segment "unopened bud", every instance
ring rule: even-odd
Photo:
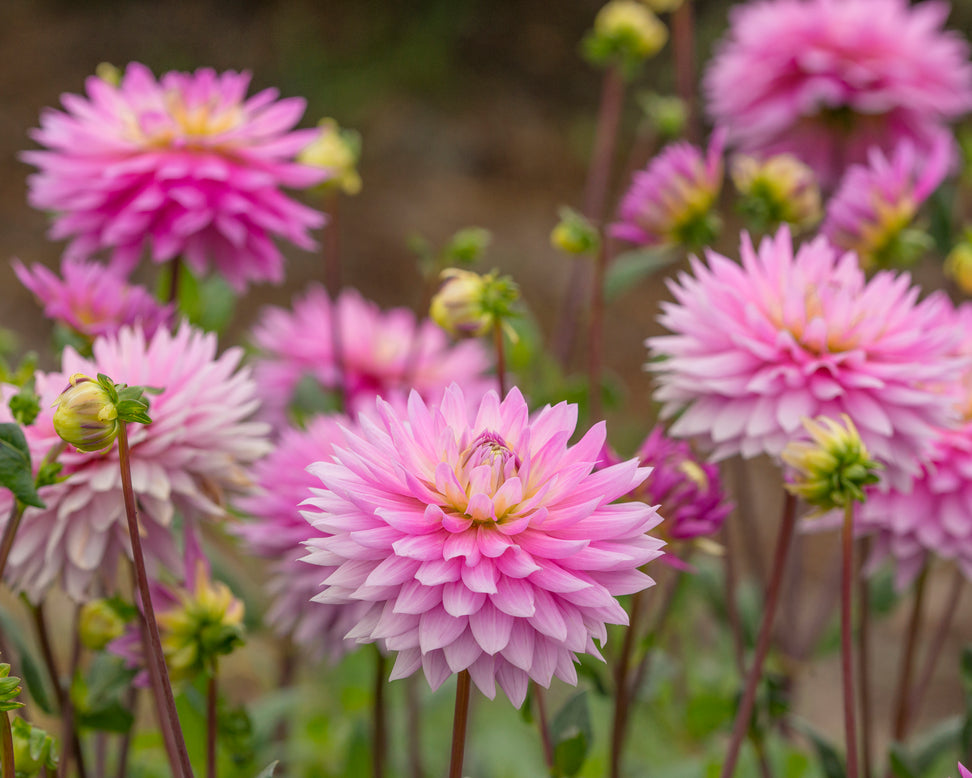
[[[11,724],[13,744],[13,761],[16,768],[15,774],[17,778],[33,778],[41,774],[41,770],[46,770],[48,774],[57,767],[58,759],[53,738],[43,730],[30,724],[19,717],[15,717]]]
[[[96,66],[95,73],[98,78],[110,85],[116,87],[120,84],[122,76],[121,70],[116,66],[108,62],[101,62]]]
[[[324,189],[336,189],[348,195],[354,195],[361,191],[362,183],[357,168],[361,147],[360,137],[356,132],[340,128],[335,120],[328,118],[319,121],[321,131],[316,139],[299,153],[297,157],[298,161],[306,165],[328,169],[332,174],[318,186]]]
[[[755,222],[759,230],[771,230],[783,223],[789,224],[797,230],[807,229],[819,222],[822,216],[820,191],[813,170],[791,154],[778,154],[761,161],[749,155],[737,155],[731,163],[731,177],[742,197],[741,210]]]
[[[119,427],[116,395],[99,381],[79,373],[70,377],[68,386],[59,397],[53,419],[55,431],[64,440],[82,451],[91,452],[101,450],[111,445],[117,436]]]
[[[610,0],[596,15],[592,32],[585,38],[584,47],[588,58],[596,64],[606,64],[619,61],[629,68],[659,52],[668,39],[668,30],[649,8],[636,0]]]
[[[946,257],[944,270],[947,276],[951,278],[965,294],[972,294],[972,245],[971,236],[967,236],[967,239],[955,246]]]
[[[566,253],[575,255],[588,254],[596,251],[600,243],[600,238],[597,230],[591,222],[579,213],[567,207],[560,209],[560,220],[551,233],[550,239],[553,246]]]
[[[109,643],[119,637],[125,632],[126,620],[115,606],[109,601],[102,599],[98,599],[87,602],[82,606],[79,617],[79,636],[82,643],[86,648],[95,651],[101,650]]]
[[[520,296],[517,286],[509,277],[501,277],[494,273],[483,275],[455,268],[449,268],[441,272],[442,283],[430,306],[430,317],[441,327],[455,337],[476,337],[487,333],[499,322],[510,316],[512,303]]]

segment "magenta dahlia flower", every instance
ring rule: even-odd
[[[913,254],[924,246],[920,243],[909,245],[907,229],[914,219],[919,207],[937,188],[947,174],[950,158],[951,144],[943,141],[936,144],[925,162],[919,159],[912,144],[907,140],[900,144],[889,158],[878,147],[870,150],[867,165],[851,165],[834,197],[829,201],[821,231],[837,248],[855,251],[864,267],[887,267],[896,264],[907,264],[918,258]]]
[[[961,334],[954,328],[952,303],[940,292],[918,302],[919,289],[910,285],[910,277],[883,271],[867,281],[854,253],[839,253],[822,236],[794,250],[788,229],[783,228],[773,237],[764,239],[756,251],[745,233],[741,245],[741,265],[712,251],[707,252],[707,265],[692,257],[693,276],[684,273],[668,284],[677,302],[664,304],[660,321],[672,334],[647,339],[653,361],[647,367],[657,375],[656,399],[662,402],[665,419],[682,412],[669,431],[674,437],[696,437],[721,458],[735,454],[750,457],[763,453],[777,457],[806,417],[850,415],[870,453],[885,465],[885,480],[902,487],[920,469],[916,457],[952,417],[949,397],[966,361],[955,352]]]
[[[669,145],[641,171],[634,174],[631,185],[620,204],[619,221],[610,227],[610,235],[640,245],[679,244],[694,246],[704,246],[714,235],[716,227],[712,210],[721,189],[724,174],[723,155],[725,133],[721,130],[713,133],[707,153],[686,142],[677,142]]]
[[[161,392],[149,395],[152,424],[129,426],[132,474],[148,561],[178,570],[179,561],[172,526],[176,511],[188,521],[225,515],[227,495],[249,488],[248,466],[268,450],[266,424],[247,421],[257,408],[256,387],[247,369],[237,369],[243,352],[239,348],[216,354],[216,337],[182,325],[174,335],[161,328],[148,340],[140,330],[123,328],[116,337],[96,339],[90,361],[67,347],[62,357],[62,374],[38,374],[37,387],[43,412],[25,432],[35,466],[60,440],[54,430],[52,405],[73,373],[105,373],[117,382],[159,388]],[[89,454],[68,450],[60,455],[65,480],[39,490],[45,509],[27,507],[10,555],[6,572],[10,585],[36,602],[57,579],[72,598],[83,599],[97,577],[110,582],[119,558],[131,555],[116,446],[101,454]],[[10,493],[0,490],[0,526],[10,513]],[[0,411],[9,420],[5,402]]]
[[[402,405],[413,387],[427,401],[437,401],[451,382],[461,383],[471,402],[479,400],[493,382],[485,375],[491,364],[486,348],[478,340],[451,344],[443,331],[428,319],[417,324],[414,313],[402,307],[382,312],[375,303],[365,300],[353,288],[342,291],[335,308],[325,290],[316,286],[294,301],[292,310],[273,307],[265,309],[253,330],[252,340],[264,353],[254,366],[264,403],[263,414],[277,424],[283,420],[301,379],[308,376],[325,389],[343,394],[350,413],[373,404],[375,395]],[[335,353],[332,320],[337,317],[342,356],[339,364]]]
[[[292,131],[304,111],[305,101],[296,97],[277,101],[277,90],[266,89],[247,99],[250,74],[201,69],[193,73],[168,72],[157,81],[145,65],[131,63],[117,86],[96,76],[86,79],[87,97],[66,94],[61,98],[66,112],[49,109],[42,114],[41,127],[30,134],[45,149],[25,152],[22,157],[40,171],[29,177],[29,201],[34,207],[56,213],[50,237],[71,239],[67,252],[71,257],[89,257],[102,250],[112,249],[112,266],[119,271],[130,272],[148,245],[154,263],[182,258],[199,274],[212,267],[239,291],[252,281],[282,281],[283,257],[270,237],[280,236],[307,250],[315,245],[307,231],[324,225],[323,215],[283,195],[281,187],[305,188],[326,179],[328,171],[295,162],[295,156],[319,134],[317,129]]]
[[[930,0],[912,5],[905,0],[762,0],[735,6],[730,13],[730,26],[704,77],[710,115],[729,131],[729,145],[761,155],[791,152],[813,167],[825,186],[835,185],[849,164],[865,162],[869,147],[876,146],[888,154],[903,140],[910,140],[923,157],[950,123],[972,109],[972,71],[967,44],[958,33],[942,29],[950,9],[946,3]]]
[[[273,452],[256,464],[253,470],[256,492],[238,502],[240,510],[252,519],[235,526],[235,531],[245,539],[247,547],[255,554],[271,561],[273,573],[267,585],[273,601],[267,616],[268,623],[281,634],[290,635],[294,641],[315,656],[325,655],[335,662],[357,645],[344,637],[368,611],[370,604],[359,602],[343,605],[323,605],[311,601],[327,574],[320,567],[299,561],[306,553],[303,543],[311,538],[324,536],[301,516],[298,506],[311,495],[312,487],[320,488],[321,480],[307,471],[309,465],[332,456],[335,447],[343,443],[342,428],[356,429],[347,418],[318,416],[312,419],[305,430],[288,429],[281,435]]]
[[[128,284],[125,279],[99,264],[90,262],[66,260],[62,262],[62,279],[39,263],[29,269],[16,259],[12,267],[23,285],[32,292],[44,308],[44,316],[63,324],[89,338],[116,334],[122,326],[139,326],[150,338],[159,327],[171,327],[175,306],[161,304],[142,287]]]
[[[662,541],[644,534],[661,521],[654,509],[638,502],[610,504],[640,484],[649,473],[634,460],[593,472],[605,440],[604,422],[595,425],[573,448],[567,445],[576,425],[577,407],[564,404],[545,408],[532,418],[521,394],[515,388],[502,401],[491,391],[471,413],[461,390],[454,385],[446,391],[440,405],[428,407],[413,391],[403,418],[388,404],[379,400],[377,422],[361,417],[361,433],[347,432],[332,461],[310,466],[326,488],[307,501],[305,516],[325,537],[309,539],[307,561],[332,569],[316,599],[324,603],[366,602],[370,608],[347,637],[362,642],[384,640],[389,650],[398,652],[391,678],[406,677],[421,668],[434,689],[450,675],[467,669],[480,691],[493,698],[497,682],[515,706],[523,702],[529,679],[548,687],[553,675],[575,685],[575,654],[600,655],[594,639],[604,644],[607,623],[627,624],[627,615],[614,597],[642,590],[654,582],[637,568],[661,554]]]

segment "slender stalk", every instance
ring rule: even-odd
[[[0,582],[2,582],[7,561],[26,506],[18,500],[15,500],[0,540]]]
[[[544,689],[538,684],[531,681],[532,692],[537,705],[538,728],[541,740],[545,763],[552,776],[555,766],[555,760],[554,749],[550,734],[544,694]]]
[[[603,218],[607,190],[624,101],[625,85],[622,73],[618,67],[610,67],[604,73],[594,146],[585,189],[583,213],[594,223],[599,225]],[[567,292],[561,307],[559,319],[552,346],[554,355],[562,366],[566,366],[574,341],[578,315],[589,280],[588,261],[582,257],[574,260]]]
[[[407,750],[410,778],[424,778],[425,772],[422,758],[421,739],[421,706],[419,696],[419,689],[418,676],[413,675],[405,679],[405,695],[407,743]]]
[[[930,684],[943,648],[950,633],[951,627],[964,587],[965,579],[960,568],[956,567],[947,601],[927,652],[918,681],[912,688],[906,715],[904,735],[907,736],[908,731],[920,712],[924,696]]]
[[[2,778],[15,778],[15,771],[13,747],[12,732],[8,714],[6,711],[0,712],[0,759],[3,769]]]
[[[759,580],[766,580],[766,571],[763,546],[758,526],[754,519],[757,513],[750,475],[745,461],[739,456],[735,456],[729,462],[736,507],[737,522],[743,534],[743,545],[746,555],[746,567]]]
[[[604,288],[606,271],[609,258],[604,235],[602,231],[599,247],[595,259],[593,280],[591,288],[588,352],[588,404],[588,415],[591,420],[599,419],[601,415],[601,395],[603,348],[604,308]]]
[[[917,638],[920,631],[928,571],[927,563],[923,568],[917,580],[912,609],[909,620],[905,648],[899,670],[899,678],[895,696],[894,715],[892,733],[893,739],[899,742],[904,739],[907,724],[909,693],[916,650]]]
[[[856,726],[856,709],[853,673],[853,590],[854,568],[853,500],[845,508],[841,537],[842,543],[841,612],[841,656],[846,757],[846,778],[857,778],[859,765]]]
[[[673,13],[671,21],[672,35],[672,44],[674,60],[677,92],[684,103],[688,114],[686,128],[688,139],[697,145],[701,140],[701,132],[696,95],[694,23],[692,0],[685,0]]]
[[[218,713],[217,709],[218,695],[218,664],[215,658],[207,682],[207,725],[206,748],[206,778],[217,778],[217,749]]]
[[[724,557],[724,572],[726,607],[732,638],[737,669],[741,679],[745,674],[745,642],[740,614],[736,597],[737,587],[737,579],[734,553],[729,522],[724,522],[722,529],[723,546],[725,550]]]
[[[290,688],[293,684],[297,666],[297,652],[291,638],[287,637],[283,642],[278,660],[278,675],[277,688],[282,690]],[[274,732],[274,741],[281,746],[285,745],[289,735],[288,717],[283,715]]]
[[[873,713],[870,690],[869,664],[871,641],[870,637],[871,627],[871,609],[870,590],[867,578],[862,573],[861,568],[868,555],[870,547],[870,538],[863,538],[861,544],[860,563],[857,570],[859,623],[858,632],[858,690],[860,706],[863,771],[864,778],[872,778],[872,767],[874,763],[873,742]]]
[[[119,423],[118,444],[120,470],[134,565],[137,595],[141,601],[145,624],[145,658],[150,676],[154,676],[154,688],[159,697],[157,701],[162,715],[171,729],[175,742],[177,761],[172,767],[176,778],[192,778],[193,774],[179,720],[165,662],[149,586],[137,520],[136,506],[130,467],[130,455],[127,432],[127,423]]]
[[[152,692],[152,699],[154,703],[165,750],[174,778],[179,776],[180,759],[173,731],[163,701],[164,693],[161,688],[161,681],[154,663],[147,660],[149,640],[147,626],[144,616],[140,614],[138,618],[143,654],[146,658],[146,668]]]
[[[774,618],[779,598],[782,579],[796,521],[796,498],[787,492],[785,499],[782,518],[773,559],[771,577],[767,588],[763,616],[757,640],[753,664],[749,673],[740,706],[737,713],[727,755],[721,773],[721,778],[730,778],[734,773],[742,742],[749,730],[759,681],[770,643]]]
[[[619,778],[621,773],[622,755],[625,737],[627,720],[627,708],[630,701],[628,691],[629,687],[628,674],[632,659],[636,631],[640,626],[640,619],[642,608],[643,592],[636,592],[631,598],[631,610],[628,627],[625,632],[620,653],[616,661],[614,676],[615,684],[615,702],[610,755],[610,778]]]
[[[124,734],[119,745],[117,765],[116,778],[125,778],[128,774],[127,766],[134,726],[131,726]],[[134,714],[136,710],[137,694],[137,688],[133,685],[129,688],[126,700],[128,709]]]
[[[346,379],[346,368],[344,359],[343,338],[338,302],[342,281],[340,250],[340,198],[337,192],[326,194],[324,198],[324,209],[329,215],[329,221],[323,228],[321,246],[325,286],[332,301],[330,312],[331,338],[334,363],[338,372],[338,380],[345,410],[349,407],[348,383]]]
[[[373,778],[382,778],[385,773],[385,768],[387,748],[387,719],[385,699],[386,658],[376,646],[375,651],[375,667],[373,709],[373,729],[372,768]]]
[[[170,274],[169,278],[168,303],[178,306],[180,280],[182,267],[182,262],[181,257],[177,256],[170,260],[169,270]]]
[[[501,400],[506,394],[506,372],[504,342],[504,336],[501,321],[496,321],[494,325],[494,340],[496,355],[496,370],[499,393]]]
[[[462,778],[462,774],[471,687],[471,677],[467,669],[458,673],[456,693],[449,773],[449,778]]]

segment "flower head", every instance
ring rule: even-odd
[[[743,211],[755,219],[762,226],[773,229],[784,223],[790,224],[796,232],[813,226],[821,219],[821,201],[819,188],[813,171],[791,154],[779,154],[762,161],[750,155],[735,155],[731,167],[731,179],[743,198],[741,204]]]
[[[399,652],[391,678],[407,677],[421,667],[434,689],[450,675],[467,669],[480,691],[492,698],[496,681],[515,705],[523,701],[530,678],[546,687],[554,675],[576,684],[575,654],[599,654],[595,639],[604,643],[606,623],[628,623],[616,596],[641,590],[653,582],[637,568],[659,555],[662,542],[645,534],[661,520],[652,508],[637,502],[610,504],[636,487],[648,473],[634,460],[593,472],[605,440],[604,423],[594,426],[573,448],[567,445],[576,423],[576,406],[546,407],[531,419],[526,403],[515,388],[502,401],[491,391],[471,413],[459,387],[449,387],[439,405],[429,407],[413,392],[404,415],[379,400],[377,421],[361,416],[361,433],[348,433],[331,460],[310,467],[326,488],[308,500],[304,514],[325,537],[309,539],[307,561],[332,569],[317,600],[324,603],[365,602],[371,606],[348,636],[361,642],[384,640],[388,650]]]
[[[662,402],[665,418],[684,410],[669,431],[677,437],[694,436],[713,449],[716,459],[741,453],[746,458],[762,453],[778,456],[806,417],[847,415],[854,421],[869,452],[885,466],[886,481],[904,483],[919,470],[916,456],[922,453],[938,428],[951,419],[950,396],[966,361],[954,352],[960,335],[952,324],[952,305],[942,293],[918,301],[919,289],[911,286],[909,276],[882,271],[867,281],[853,253],[839,254],[822,236],[794,250],[789,230],[782,228],[774,237],[763,240],[757,251],[744,233],[740,264],[709,250],[706,264],[692,258],[693,277],[685,273],[669,286],[677,302],[664,304],[660,321],[672,334],[647,339],[654,360],[647,368],[657,374],[656,398]]]
[[[927,161],[919,160],[910,141],[896,147],[890,159],[877,148],[871,149],[867,165],[854,165],[850,167],[838,190],[830,200],[821,232],[838,248],[855,251],[865,268],[910,264],[929,239],[925,235],[907,229],[912,222],[919,207],[944,179],[949,164],[950,148],[945,142],[934,146]]]
[[[417,322],[413,313],[401,307],[384,312],[350,288],[342,292],[335,305],[323,289],[316,286],[294,301],[292,310],[265,308],[251,336],[263,353],[254,369],[264,402],[264,416],[276,422],[282,421],[302,379],[308,375],[323,388],[343,391],[350,413],[372,404],[375,396],[403,402],[413,387],[427,400],[438,400],[449,383],[460,382],[473,400],[480,398],[487,388],[486,372],[490,363],[485,347],[475,340],[450,345],[444,332],[429,320]],[[332,316],[338,317],[341,355],[340,366],[334,348]]]
[[[676,244],[702,246],[714,237],[717,225],[711,212],[722,186],[724,133],[717,131],[712,138],[706,155],[690,143],[680,142],[671,144],[652,160],[644,171],[635,173],[630,187],[622,200],[619,211],[620,220],[609,228],[613,236],[641,245]]]
[[[51,237],[72,239],[67,252],[71,257],[86,257],[110,248],[113,268],[125,272],[132,269],[147,246],[155,263],[182,257],[196,273],[213,267],[234,287],[243,290],[249,281],[281,281],[284,259],[270,237],[281,236],[306,249],[314,246],[307,230],[323,225],[323,215],[284,196],[280,187],[306,188],[326,178],[327,171],[294,162],[294,156],[318,134],[317,130],[291,131],[305,109],[303,99],[277,100],[277,90],[268,89],[246,99],[250,74],[201,69],[193,73],[169,72],[157,80],[143,64],[131,63],[117,85],[92,75],[86,82],[87,96],[63,95],[64,112],[48,109],[32,136],[44,150],[25,152],[23,158],[39,169],[29,180],[31,205],[55,213]]]
[[[150,340],[137,330],[123,328],[116,337],[96,339],[90,361],[68,348],[62,356],[62,374],[37,375],[37,389],[44,407],[50,406],[67,381],[65,374],[107,372],[114,378],[159,390],[151,398],[151,423],[134,425],[129,429],[130,455],[134,488],[139,507],[139,519],[149,563],[176,568],[179,563],[172,526],[176,510],[188,521],[224,516],[227,497],[249,487],[248,466],[267,451],[267,425],[247,420],[257,408],[256,387],[247,370],[237,370],[243,352],[237,348],[216,354],[216,337],[184,325],[174,334],[159,329]],[[83,600],[99,575],[109,580],[120,557],[131,555],[117,449],[96,455],[67,451],[60,455],[62,481],[39,489],[45,508],[27,508],[10,555],[6,575],[10,584],[36,602],[57,579],[72,597]],[[49,410],[24,431],[35,462],[40,461],[59,441],[53,425],[53,412]],[[9,492],[0,493],[0,523],[9,513]]]
[[[972,108],[972,72],[967,44],[957,33],[942,30],[949,9],[947,3],[930,0],[912,5],[905,0],[759,0],[732,8],[728,33],[716,51],[704,79],[710,115],[729,131],[729,144],[747,152],[768,155],[784,152],[793,153],[813,168],[824,186],[834,186],[849,164],[864,162],[871,145],[890,153],[902,140],[909,139],[923,158],[949,123]]]
[[[160,327],[169,327],[173,319],[174,305],[160,305],[143,287],[128,284],[123,277],[96,263],[65,259],[61,268],[63,278],[59,278],[44,266],[37,264],[29,269],[17,260],[13,262],[14,271],[23,285],[31,291],[44,307],[44,315],[66,325],[88,338],[116,334],[121,327],[127,325],[140,326],[149,337]]]

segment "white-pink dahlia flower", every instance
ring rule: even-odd
[[[324,289],[316,285],[295,300],[291,310],[275,307],[265,308],[251,335],[263,355],[255,362],[255,372],[262,397],[264,417],[276,423],[283,422],[300,381],[308,376],[319,386],[343,396],[349,413],[372,406],[376,396],[402,405],[413,388],[427,401],[439,401],[446,387],[455,382],[461,384],[472,403],[482,397],[493,381],[485,374],[492,362],[481,342],[469,340],[452,344],[444,332],[430,320],[416,321],[415,315],[405,307],[384,311],[352,289],[342,291],[335,305]],[[335,352],[336,337],[340,339],[340,361]],[[336,317],[339,332],[333,331]]]
[[[692,275],[684,273],[668,284],[676,302],[664,304],[660,321],[672,334],[647,339],[653,361],[646,367],[657,375],[656,399],[662,402],[664,418],[680,414],[669,431],[673,436],[698,438],[719,458],[738,454],[749,457],[764,453],[777,457],[793,435],[801,434],[803,417],[850,415],[870,453],[885,465],[885,482],[903,486],[920,470],[918,461],[939,428],[950,423],[955,383],[967,361],[955,352],[961,335],[953,325],[953,305],[941,292],[921,300],[908,275],[882,271],[868,282],[853,253],[840,253],[821,236],[794,250],[789,230],[782,227],[775,237],[765,238],[756,251],[748,235],[743,235],[740,264],[709,250],[706,264],[692,257]]]
[[[604,643],[607,623],[627,624],[627,615],[615,597],[645,589],[653,581],[638,568],[661,554],[662,541],[645,534],[661,520],[654,509],[640,502],[613,503],[643,481],[649,471],[633,460],[594,472],[605,440],[605,424],[597,423],[574,447],[567,446],[576,424],[576,406],[548,406],[532,417],[522,395],[514,388],[503,401],[490,391],[472,413],[458,386],[445,391],[441,404],[428,406],[413,392],[404,415],[379,400],[377,421],[360,416],[360,433],[348,433],[332,459],[310,467],[326,487],[309,500],[304,515],[325,537],[309,539],[307,561],[332,569],[317,600],[324,603],[366,602],[371,607],[347,637],[363,642],[381,641],[398,654],[391,678],[406,677],[421,668],[434,689],[450,675],[467,669],[480,691],[492,698],[496,681],[514,704],[522,704],[530,679],[547,687],[554,675],[571,684],[576,683],[575,654],[600,655],[595,640]]]
[[[876,146],[888,154],[903,140],[911,141],[922,157],[947,129],[946,125],[972,109],[972,72],[968,45],[957,32],[942,29],[949,12],[947,3],[929,0],[911,5],[907,0],[760,0],[732,7],[729,29],[709,64],[704,80],[710,116],[729,130],[729,144],[744,151],[765,155],[790,152],[814,168],[824,186],[834,186],[850,163],[865,163],[869,147]]]
[[[149,394],[151,425],[129,425],[132,475],[146,555],[150,563],[180,569],[172,522],[177,511],[188,521],[225,515],[227,495],[250,488],[248,466],[269,450],[267,425],[247,420],[257,408],[256,388],[247,368],[238,369],[243,350],[236,348],[217,355],[216,336],[182,325],[174,335],[160,328],[150,340],[138,329],[123,328],[116,337],[95,339],[92,359],[83,358],[69,347],[64,351],[61,374],[39,374],[36,382],[43,412],[25,432],[35,467],[59,441],[53,426],[53,403],[74,373],[107,373],[115,382],[161,389],[158,394]],[[83,453],[68,449],[60,455],[65,481],[39,489],[46,508],[27,507],[11,551],[5,576],[12,587],[36,601],[58,580],[71,597],[84,599],[99,576],[110,583],[119,558],[131,555],[116,446],[102,453]],[[10,514],[10,493],[3,489],[0,493],[0,526]],[[0,413],[9,418],[5,402]]]
[[[307,250],[314,245],[308,231],[324,225],[323,215],[283,195],[281,187],[306,188],[327,178],[328,171],[295,162],[296,155],[318,135],[318,129],[292,131],[304,111],[305,101],[299,98],[277,99],[277,89],[266,89],[247,99],[250,74],[230,71],[220,74],[206,67],[193,73],[169,72],[157,80],[143,64],[131,63],[117,85],[94,75],[86,80],[87,96],[63,94],[64,111],[49,109],[42,114],[41,127],[30,134],[44,149],[25,152],[22,158],[39,169],[29,180],[29,201],[34,207],[55,213],[51,238],[70,238],[67,255],[87,258],[102,250],[111,250],[113,268],[128,273],[148,247],[154,263],[183,258],[194,271],[204,274],[211,266],[239,291],[252,281],[282,281],[284,259],[271,237],[282,237]]]

